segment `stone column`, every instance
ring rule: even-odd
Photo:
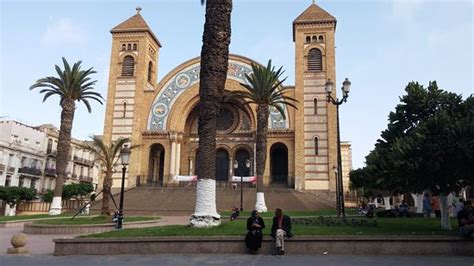
[[[170,132],[171,149],[170,164],[170,178],[171,180],[174,178],[176,171],[175,172],[176,161],[175,163],[176,157],[176,133],[172,132]]]
[[[232,177],[234,174],[233,162],[233,158],[231,157],[229,157],[229,171],[228,175],[229,175],[228,179],[229,181],[232,180]]]
[[[189,168],[188,166],[189,170],[189,174],[190,176],[193,175],[193,158],[194,157],[190,156],[188,158],[188,162]]]
[[[175,158],[175,175],[179,175],[180,173],[180,169],[181,157],[180,159],[181,153],[181,144],[183,137],[183,135],[179,133],[178,132],[176,141],[177,139]]]

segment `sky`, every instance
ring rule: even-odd
[[[426,86],[430,80],[436,80],[441,88],[460,94],[466,97],[473,93],[474,82],[473,73],[473,2],[469,0],[359,0],[329,1],[317,0],[316,3],[337,18],[336,41],[336,84],[341,84],[346,77],[351,80],[352,86],[348,101],[340,107],[341,138],[352,142],[353,168],[363,167],[366,155],[371,151],[382,130],[386,129],[388,113],[394,109],[408,82],[417,81]],[[106,94],[112,41],[110,29],[134,15],[136,6],[142,7],[142,15],[163,45],[159,52],[158,81],[179,64],[200,54],[205,9],[198,0],[115,1],[105,0],[99,1],[18,1],[0,0],[0,118],[12,119],[32,125],[49,123],[59,126],[60,110],[58,99],[52,97],[43,103],[40,93],[28,89],[37,79],[54,74],[54,64],[61,64],[61,57],[66,57],[70,63],[81,60],[84,67],[95,67],[97,81],[96,88],[105,98]],[[294,44],[292,38],[292,21],[311,4],[312,0],[235,0],[232,15],[231,53],[245,56],[263,64],[271,58],[276,66],[283,66],[288,77],[284,85],[294,85]],[[83,105],[76,109],[72,137],[86,139],[93,134],[102,134],[105,109],[103,105],[92,103],[93,112],[89,114]]]

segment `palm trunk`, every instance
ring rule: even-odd
[[[69,159],[70,155],[70,148],[71,134],[73,123],[75,109],[75,105],[74,100],[64,98],[62,104],[61,118],[61,122],[58,142],[56,162],[56,173],[57,177],[53,197],[53,199],[49,213],[51,215],[57,215],[61,213],[62,203],[62,194],[63,184],[66,177],[66,172]]]
[[[263,190],[263,176],[265,169],[266,162],[267,144],[268,119],[269,117],[269,106],[265,104],[260,104],[257,108],[257,120],[256,143],[256,162],[257,184],[257,196],[256,209],[260,212],[266,212],[267,208],[265,202]]]
[[[197,175],[199,179],[197,187],[195,213],[191,216],[190,225],[197,227],[206,227],[215,226],[220,224],[220,216],[216,210],[215,186],[216,134],[216,121],[218,113],[220,109],[227,74],[231,28],[230,20],[232,7],[232,0],[208,0],[206,3],[206,19],[204,27],[203,40],[201,55],[200,84],[199,94],[200,98],[198,124],[199,146],[197,153]]]
[[[107,171],[105,175],[103,183],[103,187],[102,192],[103,192],[102,203],[101,214],[110,215],[110,209],[109,204],[111,192],[112,183],[113,181],[112,177],[112,173],[111,171]]]

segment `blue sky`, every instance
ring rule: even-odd
[[[341,107],[341,121],[342,139],[352,141],[354,168],[363,166],[364,158],[372,148],[380,133],[386,127],[388,113],[393,110],[407,83],[414,80],[426,85],[429,80],[436,80],[442,88],[467,96],[473,93],[473,1],[456,0],[340,1],[327,1],[317,0],[318,4],[338,19],[336,34],[337,85],[347,76],[352,82],[352,90],[348,102]],[[53,74],[53,66],[60,63],[63,56],[71,62],[82,60],[84,67],[94,67],[97,72],[97,90],[106,96],[111,43],[110,29],[135,14],[135,6],[142,6],[142,15],[163,45],[159,56],[158,79],[183,62],[200,54],[204,15],[204,10],[199,0],[177,1],[170,0],[133,2],[125,1],[23,1],[19,2],[0,0],[0,117],[5,116],[35,125],[46,123],[59,124],[60,110],[57,99],[52,98],[42,105],[42,96],[36,91],[28,91],[29,86],[39,78]],[[288,76],[286,85],[294,85],[294,44],[292,40],[292,21],[311,4],[311,0],[262,1],[252,0],[235,0],[232,16],[232,28],[231,53],[243,55],[262,63],[271,58],[277,66],[283,66]],[[102,134],[105,107],[98,104],[93,104],[93,111],[90,115],[84,106],[77,108],[72,135],[85,140],[90,134]]]

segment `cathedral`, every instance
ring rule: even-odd
[[[131,145],[137,146],[132,151],[125,186],[130,187],[146,184],[165,187],[183,180],[194,180],[196,169],[196,150],[198,146],[197,121],[198,114],[200,61],[199,57],[191,59],[177,66],[158,81],[156,73],[159,66],[159,53],[162,45],[145,21],[137,7],[137,13],[112,29],[112,46],[104,131],[104,141],[109,142],[124,136],[131,139]],[[335,107],[326,101],[325,84],[328,79],[336,81],[335,64],[335,40],[336,18],[315,4],[312,4],[293,21],[293,39],[295,50],[295,85],[290,87],[291,97],[298,99],[298,110],[284,106],[285,118],[276,110],[271,110],[269,119],[267,159],[263,183],[267,187],[286,187],[298,190],[310,190],[335,191],[336,174],[334,170],[337,163],[337,137],[336,132],[337,120]],[[223,103],[218,119],[216,159],[216,180],[218,185],[230,184],[235,176],[253,177],[254,173],[255,154],[256,107],[252,105],[240,108],[241,103],[231,100]],[[245,74],[251,73],[251,64],[257,62],[243,56],[230,54],[225,91],[243,90],[241,83],[246,83]],[[350,169],[350,144],[346,142],[342,145],[344,177],[347,188],[347,174]],[[121,174],[115,173],[113,187],[120,187]]]

